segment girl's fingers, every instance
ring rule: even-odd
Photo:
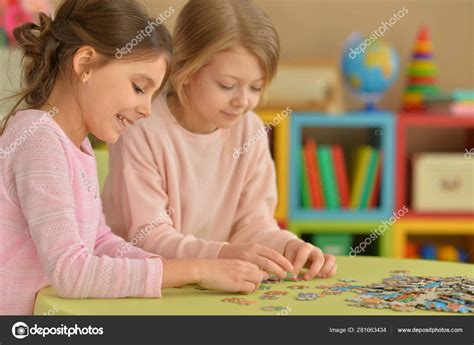
[[[285,270],[279,266],[274,262],[265,257],[262,256],[258,256],[256,260],[256,264],[262,269],[270,273],[272,273],[282,278],[286,277],[285,276]]]
[[[318,275],[318,277],[323,278],[329,278],[336,274],[337,270],[337,264],[334,264],[334,265],[329,272],[329,273],[324,276],[322,275]]]
[[[290,250],[288,250],[285,252],[285,256],[292,264],[293,268],[294,269],[290,271],[293,272],[295,271],[294,265],[296,257],[298,251],[294,249],[290,248]]]
[[[250,263],[244,263],[248,265],[246,265],[246,271],[244,272],[243,279],[244,280],[248,282],[254,283],[255,285],[260,284],[260,283],[262,279],[262,272],[256,264]]]
[[[312,246],[312,250],[310,255],[311,265],[309,270],[304,276],[305,279],[313,279],[321,270],[321,269],[325,264],[325,257],[323,253],[320,248]]]
[[[338,267],[336,263],[333,268],[330,272],[328,276],[329,277],[330,277],[336,274],[337,270],[337,266]]]
[[[274,262],[282,268],[285,272],[289,272],[293,271],[293,266],[291,262],[277,251],[267,247],[263,246],[261,246],[260,248],[259,246],[258,254]]]
[[[300,245],[294,262],[293,265],[294,269],[293,272],[294,274],[298,274],[304,265],[307,261],[314,247],[310,244],[309,243],[305,243],[301,245]]]
[[[243,281],[240,283],[239,292],[247,294],[251,293],[256,290],[256,286],[254,283],[246,281]]]
[[[323,277],[328,277],[331,271],[334,267],[335,266],[336,258],[332,255],[328,254],[324,254],[324,264],[322,268],[320,270],[318,274],[318,276]]]

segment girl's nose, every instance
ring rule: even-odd
[[[231,103],[232,106],[238,108],[244,108],[248,107],[249,101],[247,95],[247,93],[243,90],[241,91],[239,91],[232,100]]]
[[[148,118],[151,114],[151,101],[147,102],[147,103],[142,105],[137,108],[137,111],[139,115],[145,118]]]

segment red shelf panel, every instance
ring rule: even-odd
[[[399,113],[397,116],[395,133],[396,137],[395,152],[395,171],[396,175],[395,182],[395,206],[398,210],[407,204],[407,184],[408,180],[407,161],[407,132],[408,128],[419,127],[466,128],[474,128],[474,117],[470,116],[455,116],[444,113]],[[441,213],[431,213],[429,217],[446,217],[446,215]],[[457,217],[462,215],[451,214],[447,217]],[[421,214],[421,217],[428,218],[428,214]]]
[[[428,219],[453,219],[461,221],[472,221],[474,224],[474,213],[438,213],[440,212],[434,213],[429,213],[427,212],[421,213],[410,210],[407,214],[403,216],[403,219],[408,219],[412,220],[421,219],[419,220]]]
[[[447,114],[419,113],[399,113],[398,115],[397,122],[403,126],[422,127],[438,127],[442,126],[455,127],[474,127],[474,116],[455,116]]]

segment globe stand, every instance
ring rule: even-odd
[[[365,105],[365,109],[363,109],[367,112],[374,112],[378,110],[378,109],[375,104],[376,103],[366,103]]]

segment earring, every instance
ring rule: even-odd
[[[86,82],[87,84],[88,78],[86,74],[83,74],[82,78],[82,82],[85,86]]]

